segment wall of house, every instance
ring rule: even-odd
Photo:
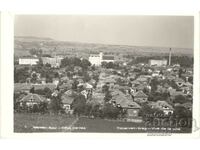
[[[127,117],[138,117],[139,109],[127,109]]]

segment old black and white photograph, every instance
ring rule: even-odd
[[[192,133],[193,119],[193,102],[194,48],[194,16],[146,15],[30,15],[15,15],[14,22],[14,67],[13,120],[14,133],[25,133],[62,132],[67,134],[68,132],[101,133],[164,133],[168,134],[179,133]]]

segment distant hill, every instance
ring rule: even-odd
[[[63,53],[64,54],[68,52],[72,52],[80,54],[85,53],[89,54],[89,53],[102,51],[103,52],[117,53],[126,54],[131,54],[137,56],[146,56],[161,55],[165,55],[169,53],[169,49],[170,47],[160,47],[142,46],[138,46],[120,45],[109,45],[107,44],[89,43],[74,42],[68,41],[57,41],[51,38],[45,37],[24,36],[15,36],[15,46],[14,44],[15,50],[15,55],[21,56],[22,55],[27,55],[30,49],[34,48],[37,49],[41,49],[47,53],[52,53],[52,52],[61,54]],[[192,49],[182,48],[175,48],[171,47],[173,56],[174,55],[182,55],[193,56],[193,51]]]
[[[53,39],[46,37],[42,37],[28,36],[15,36],[15,38],[14,36],[15,40],[24,41],[30,41],[28,42],[35,41],[52,41]]]

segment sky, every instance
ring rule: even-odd
[[[194,22],[194,18],[191,16],[110,16],[74,15],[16,15],[15,18],[15,26],[14,28],[15,36],[26,36],[47,37],[52,38],[56,40],[81,42],[92,43],[112,44],[119,45],[146,46],[170,47],[185,48],[193,48]]]

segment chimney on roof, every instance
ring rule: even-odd
[[[169,56],[169,60],[168,64],[170,67],[171,63],[171,49],[170,47]]]

